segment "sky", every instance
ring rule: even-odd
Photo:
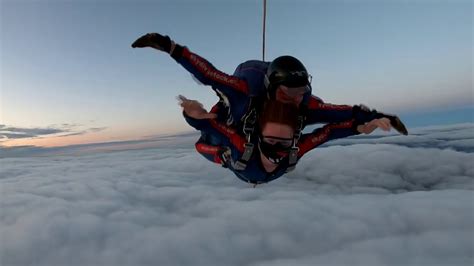
[[[262,1],[213,0],[143,1],[54,1],[2,0],[0,26],[1,86],[0,97],[0,146],[35,146],[44,147],[106,142],[137,141],[192,130],[185,123],[174,96],[179,94],[202,101],[208,109],[218,100],[211,90],[196,83],[191,76],[167,55],[151,49],[131,49],[130,44],[143,33],[154,32],[170,35],[174,40],[206,58],[222,71],[231,73],[239,63],[249,59],[261,59],[262,31]],[[379,110],[398,114],[411,126],[473,122],[473,102],[472,70],[473,52],[472,1],[457,0],[311,1],[280,1],[267,2],[266,59],[270,60],[280,55],[289,54],[301,59],[313,77],[313,93],[327,102],[339,104],[365,104]]]
[[[1,159],[0,265],[4,266],[23,265],[53,266],[68,265],[247,265],[253,266],[314,265],[406,266],[431,265],[470,266],[474,264],[474,140],[473,123],[417,128],[410,137],[388,136],[377,134],[330,142],[303,157],[294,171],[270,183],[253,187],[239,179],[227,169],[212,164],[194,151],[192,138],[181,136],[173,140],[175,144],[159,148],[69,155],[65,154],[31,157],[11,157]]]

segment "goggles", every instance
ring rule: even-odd
[[[293,143],[293,138],[284,138],[269,136],[261,136],[261,140],[266,144],[271,145],[276,147],[280,147],[283,149],[291,148]]]
[[[260,136],[259,141],[259,146],[260,150],[265,157],[274,164],[278,164],[282,159],[288,156],[293,144],[294,139],[290,138],[284,138],[269,136]]]
[[[284,85],[280,85],[279,89],[285,94],[290,97],[293,98],[303,95],[311,91],[311,89],[309,85],[297,87],[289,87]]]

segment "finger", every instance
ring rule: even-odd
[[[198,102],[199,101],[193,100],[186,100],[185,103],[194,108],[201,109],[203,109],[202,106],[203,105]]]
[[[388,131],[389,130],[389,126],[388,128],[385,120],[385,119],[382,118],[380,119],[375,120],[378,128],[379,128],[384,131]]]
[[[370,134],[371,133],[370,129],[366,128],[367,127],[362,127],[360,131],[362,133],[366,134]]]
[[[176,98],[180,103],[188,100],[185,96],[181,95],[177,95],[179,96],[176,96]]]
[[[189,101],[187,100],[183,101],[182,101],[178,103],[181,107],[189,107],[190,105]]]
[[[180,101],[182,102],[179,102],[179,105],[185,108],[190,108],[194,109],[198,108],[202,108],[202,105],[198,102],[194,100],[190,100],[186,98],[185,98]]]
[[[369,134],[374,131],[377,127],[374,122],[369,122],[371,123],[366,124],[362,126],[361,125],[360,131],[365,134]]]
[[[181,95],[177,95],[176,98],[181,106],[190,106],[194,105],[198,107],[203,108],[203,105],[199,102],[197,100],[193,100],[187,99],[185,96]]]
[[[378,128],[379,126],[379,124],[377,120],[375,120],[371,121],[368,125],[367,123],[367,128],[371,131],[372,131]]]
[[[377,129],[380,128],[382,130],[384,130],[384,126],[383,126],[382,122],[377,119],[378,120],[373,120],[370,124],[368,128],[372,132]]]
[[[186,109],[190,109],[190,110],[192,109],[193,110],[197,108],[193,105],[193,102],[189,100],[186,100],[182,102],[181,101],[180,106]]]
[[[390,127],[385,124],[386,123],[381,122],[381,124],[379,128],[384,131],[390,131]]]
[[[387,129],[387,131],[390,131],[392,127],[390,121],[391,120],[385,119],[384,122],[385,126]]]
[[[385,131],[389,131],[390,127],[389,124],[385,123],[388,122],[383,119],[380,119],[378,123],[379,124],[379,128],[380,128]]]

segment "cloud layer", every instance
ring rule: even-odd
[[[81,135],[92,132],[98,132],[106,129],[106,127],[96,128],[91,128],[83,130],[78,130],[78,128],[82,126],[74,124],[68,124],[54,125],[50,127],[42,128],[35,128],[13,127],[9,127],[5,125],[0,125],[0,142],[2,142],[14,139],[32,138],[36,138],[53,135],[63,137],[75,135]]]
[[[314,150],[304,157],[295,171],[271,183],[254,188],[240,181],[229,171],[211,164],[194,152],[192,146],[182,145],[152,149],[92,154],[80,156],[62,156],[1,159],[0,265],[259,265],[472,265],[474,261],[474,191],[474,154],[463,148],[419,147],[401,144],[367,144],[358,142],[372,139],[354,139],[354,144],[335,145]],[[463,126],[454,135],[452,130],[424,129],[427,135],[445,131],[440,137],[468,139],[461,131],[471,129]]]

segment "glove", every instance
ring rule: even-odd
[[[162,36],[161,34],[157,33],[149,33],[144,35],[139,38],[132,44],[132,48],[137,48],[150,47],[169,53],[170,55],[175,46],[175,43],[171,40],[169,36]]]
[[[392,127],[396,129],[399,133],[404,135],[408,135],[408,133],[407,129],[403,123],[397,116],[393,115],[382,114],[391,121],[390,122],[390,123]]]

